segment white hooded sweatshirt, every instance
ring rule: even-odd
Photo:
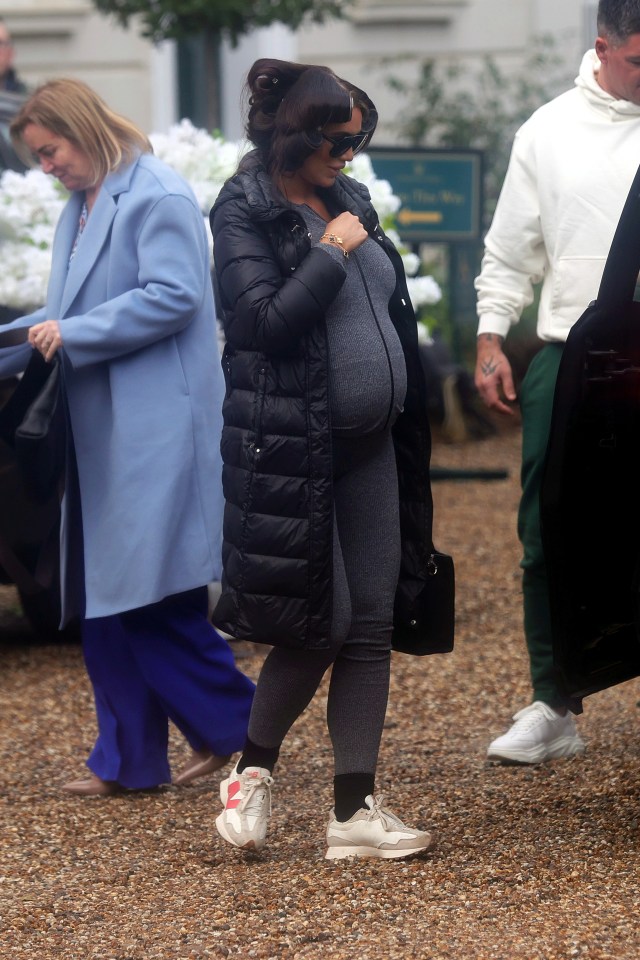
[[[524,308],[533,301],[533,284],[543,280],[536,332],[543,341],[564,341],[572,325],[576,322],[597,293],[613,235],[634,176],[640,164],[640,106],[611,96],[598,85],[595,75],[600,63],[593,49],[585,54],[574,88],[539,108],[517,132],[506,176],[490,230],[487,234],[481,272],[475,283],[478,294],[479,334],[492,333],[506,336],[512,324],[517,323]]]

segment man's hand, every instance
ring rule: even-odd
[[[55,320],[49,320],[35,325],[29,329],[29,343],[40,352],[46,361],[50,362],[57,351],[62,345],[62,339],[58,322]]]
[[[475,374],[475,384],[484,402],[489,408],[504,414],[513,415],[513,409],[506,403],[513,403],[516,399],[516,395],[511,367],[502,349],[503,338],[495,334],[480,334],[477,339],[477,358]]]

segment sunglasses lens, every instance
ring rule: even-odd
[[[330,155],[335,158],[339,157],[347,151],[350,147],[351,136],[343,136],[341,137],[332,138],[332,143],[333,145],[330,151]]]
[[[354,155],[360,152],[366,145],[369,139],[369,133],[364,133],[366,134],[361,134],[356,138],[357,142],[353,144],[353,149]]]
[[[330,141],[334,144],[330,152],[331,157],[339,157],[351,149],[355,155],[365,146],[369,135],[363,133],[352,135],[346,135],[334,138]]]

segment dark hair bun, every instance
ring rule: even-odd
[[[246,130],[248,139],[256,146],[264,164],[273,176],[298,169],[310,155],[323,144],[322,130],[330,123],[347,123],[351,118],[354,105],[363,111],[363,130],[372,133],[378,120],[375,107],[366,94],[340,78],[328,67],[263,58],[254,63],[248,74],[246,88],[249,106]]]
[[[290,64],[285,61],[264,58],[255,62],[249,72],[247,80],[247,85],[250,95],[249,102],[250,106],[268,113],[273,113],[278,107],[286,93],[302,72],[290,69],[302,65]]]

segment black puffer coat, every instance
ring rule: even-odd
[[[223,592],[212,618],[218,627],[235,637],[287,647],[318,649],[328,646],[332,607],[332,460],[327,341],[324,315],[347,276],[341,261],[312,246],[302,215],[282,202],[254,154],[245,168],[226,183],[211,212],[217,306],[226,336],[223,364],[226,380],[222,442],[224,495]],[[401,257],[380,228],[367,188],[342,174],[322,196],[331,212],[352,211],[388,255],[396,271],[397,283],[388,308],[405,353],[408,386],[404,409],[392,429],[399,476],[402,559],[396,606],[397,620],[423,585],[432,544],[432,503],[429,476],[430,440],[414,313],[409,299]],[[407,624],[399,622],[393,626],[403,631]]]

